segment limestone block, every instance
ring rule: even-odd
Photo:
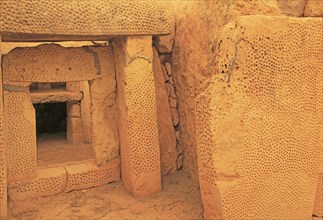
[[[65,191],[67,192],[78,189],[83,189],[93,187],[101,186],[106,184],[112,182],[120,180],[120,160],[116,159],[109,162],[103,165],[98,167],[92,162],[85,163],[74,165],[69,165],[65,167],[68,175],[67,181],[67,185]]]
[[[67,115],[70,117],[74,117],[79,118],[81,117],[81,113],[80,104],[78,103],[72,103],[68,102],[67,104],[66,102],[67,111]]]
[[[156,40],[155,46],[159,53],[171,53],[173,48],[174,40],[175,36],[173,35],[175,34],[173,30],[172,33],[170,35],[162,36],[157,37]]]
[[[4,117],[3,110],[3,101],[1,101],[0,104],[0,219],[4,219],[7,218],[7,176],[6,155],[4,142],[3,129],[3,115]],[[0,83],[0,100],[3,100],[2,89],[2,83]],[[2,56],[1,55],[3,50],[1,46],[1,34],[0,37],[0,64]],[[0,81],[2,81],[2,68],[0,68]]]
[[[319,176],[317,184],[317,186],[315,200],[313,211],[313,215],[317,216],[322,218],[323,216],[323,173],[320,173]]]
[[[69,91],[78,92],[82,91],[80,89],[80,82],[66,82],[66,90]]]
[[[4,141],[7,153],[7,157],[8,177],[9,181],[14,180],[21,180],[27,178],[36,176],[36,126],[35,111],[31,101],[30,96],[27,92],[9,91],[3,91],[4,99],[4,135],[5,139]]]
[[[107,0],[85,1],[55,1],[39,0],[31,3],[29,0],[21,0],[17,1],[7,0],[1,1],[2,13],[1,22],[2,24],[1,31],[7,41],[24,38],[28,38],[34,40],[40,39],[47,40],[59,40],[64,39],[69,36],[76,40],[106,40],[106,36],[135,35],[147,35],[170,34],[173,28],[174,20],[170,12],[157,1],[135,1],[127,0],[123,1]]]
[[[153,65],[153,69],[155,85],[157,106],[157,114],[159,137],[159,142],[161,157],[161,171],[163,175],[170,173],[176,172],[176,162],[178,154],[176,147],[176,140],[175,133],[172,121],[172,119],[168,97],[165,85],[160,61],[159,59],[157,50],[154,47]]]
[[[67,117],[67,130],[69,134],[69,132],[74,133],[82,133],[83,131],[81,118],[79,118]]]
[[[226,26],[220,39],[218,59],[217,73],[212,75],[211,81],[206,89],[197,97],[196,132],[200,186],[206,219],[311,219],[317,182],[317,175],[321,169],[322,133],[322,79],[323,59],[321,55],[322,41],[322,19],[256,16],[244,16]]]
[[[71,92],[63,90],[58,89],[55,89],[51,90],[43,90],[41,91],[35,90],[30,93],[32,103],[42,103],[61,102],[76,102],[80,101],[83,97],[82,93],[78,92]]]
[[[67,132],[67,141],[75,145],[78,144],[84,143],[85,141],[84,137],[84,133],[77,133]]]
[[[307,17],[323,17],[323,1],[321,0],[307,0],[307,2],[304,11],[304,16]]]
[[[112,50],[112,47],[91,47],[90,49],[97,54],[98,60],[98,64],[100,67],[100,73],[94,82],[90,85],[91,107],[92,140],[92,145],[93,147],[97,165],[100,165],[112,159],[119,158],[119,142],[115,112],[115,102],[116,86],[115,73]]]
[[[48,168],[38,169],[36,177],[28,180],[13,182],[9,182],[9,195],[11,200],[21,200],[38,197],[45,196],[54,195],[64,191],[67,184],[67,174],[64,167],[57,167],[55,168]]]
[[[80,84],[80,89],[83,94],[83,98],[81,102],[81,116],[83,128],[84,138],[87,143],[91,143],[92,141],[92,134],[91,115],[91,97],[89,87],[89,82],[87,81],[81,81]]]
[[[53,44],[49,45],[41,45],[36,47],[16,48],[3,57],[3,73],[4,83],[13,82],[62,82],[71,81],[90,80],[94,78],[97,71],[92,54],[88,52],[85,48],[65,48],[61,46]]]
[[[291,16],[295,16],[299,17],[303,16],[304,8],[306,4],[307,0],[277,0],[279,8],[283,14],[285,14]]]
[[[126,190],[136,196],[141,196],[161,191],[160,151],[158,136],[158,130],[156,108],[156,99],[154,79],[152,69],[153,50],[151,45],[152,41],[151,36],[143,36],[141,37],[130,37],[126,39],[120,39],[114,42],[113,48],[115,57],[117,82],[118,82],[117,91],[119,139],[120,141],[122,179]]]

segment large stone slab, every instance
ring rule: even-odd
[[[117,128],[116,109],[116,82],[114,64],[112,49],[111,47],[91,47],[90,50],[97,54],[98,60],[98,64],[100,67],[100,73],[90,86],[89,91],[91,99],[90,104],[91,115],[90,116],[90,120],[92,127],[92,143],[97,164],[99,165],[116,158],[120,158],[119,147],[119,140]]]
[[[90,80],[94,78],[98,70],[96,69],[95,62],[95,58],[92,53],[84,48],[65,48],[59,45],[51,44],[48,44],[35,47],[16,48],[3,57],[3,73],[4,83],[8,84],[11,82],[60,82],[73,81]]]
[[[6,147],[6,153],[8,173],[8,180],[22,180],[26,178],[34,177],[36,173],[36,119],[34,107],[33,107],[30,96],[28,92],[14,91],[3,91],[4,103],[4,130],[5,138],[4,142]]]
[[[322,48],[322,19],[303,19],[283,17],[247,16],[238,19],[225,27],[218,46],[217,73],[213,76],[210,84],[197,99],[197,135],[198,161],[201,191],[206,219],[311,219],[318,175],[321,171],[322,145],[322,78],[323,67]]]
[[[158,1],[147,1],[143,0],[137,1],[124,0],[120,1],[110,0],[80,1],[73,0],[69,1],[59,0],[39,0],[35,3],[28,0],[3,0],[1,3],[2,12],[1,21],[2,25],[1,30],[4,40],[8,41],[29,39],[27,40],[54,40],[67,39],[86,40],[101,39],[106,40],[107,36],[119,35],[150,35],[167,34],[171,33],[174,24],[174,20],[169,11]]]
[[[152,40],[151,36],[142,36],[140,37],[130,37],[116,41],[113,46],[115,58],[117,82],[118,126],[120,145],[122,179],[126,190],[136,196],[142,196],[161,191],[160,151],[158,137],[158,131],[156,107],[156,99],[154,79],[152,66],[153,52],[151,44]]]

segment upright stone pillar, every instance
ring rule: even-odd
[[[113,46],[116,65],[117,87],[117,103],[119,110],[119,131],[121,154],[122,180],[127,191],[136,196],[142,196],[157,192],[161,190],[160,156],[156,109],[156,98],[152,68],[152,63],[153,53],[151,36],[142,36],[138,37],[129,37],[125,39],[114,42]]]
[[[5,146],[3,143],[3,108],[2,87],[2,69],[0,66],[0,82],[1,80],[0,87],[0,219],[3,219],[7,217],[7,176],[6,165],[5,150]],[[0,36],[0,64],[1,62],[1,34]]]

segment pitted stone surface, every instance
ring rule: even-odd
[[[227,25],[219,42],[219,57],[217,65],[217,73],[212,78],[210,85],[197,99],[198,113],[196,119],[200,183],[206,218],[245,219],[310,219],[312,214],[318,174],[321,170],[322,148],[322,84],[323,62],[321,54],[323,46],[322,31],[322,19],[302,19],[281,17],[248,16],[239,18],[236,22]]]
[[[141,0],[137,1],[123,0],[119,1],[111,0],[80,1],[74,0],[69,1],[61,0],[40,0],[36,1],[22,0],[1,0],[2,15],[1,18],[2,26],[2,31],[5,40],[15,38],[15,35],[27,34],[27,38],[32,38],[36,35],[42,35],[48,39],[56,35],[65,36],[74,36],[82,39],[89,36],[134,35],[147,35],[170,34],[173,28],[173,19],[168,11],[157,1],[153,1]]]
[[[3,59],[3,77],[4,83],[9,84],[12,82],[59,82],[74,81],[89,80],[93,79],[98,71],[95,65],[95,56],[89,51],[84,48],[65,48],[61,46],[53,44],[48,44],[46,45],[41,45],[36,47],[24,48],[17,48],[8,53]]]
[[[35,111],[28,93],[23,92],[3,91],[4,101],[4,126],[6,151],[8,172],[8,180],[20,180],[26,178],[36,176],[36,126]]]

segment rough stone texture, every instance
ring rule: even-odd
[[[312,214],[318,174],[321,170],[322,148],[322,80],[323,60],[321,54],[323,41],[321,32],[322,19],[302,19],[282,17],[254,16],[245,16],[226,26],[218,44],[218,62],[216,67],[217,73],[213,76],[209,85],[197,98],[197,137],[198,161],[201,192],[206,218],[245,219],[310,219]]]
[[[80,104],[78,103],[66,103],[67,113],[67,114],[69,117],[73,117],[80,118],[81,117],[81,113]]]
[[[59,102],[63,102],[80,101],[83,97],[82,93],[78,92],[71,92],[63,90],[56,90],[52,89],[54,90],[41,91],[37,91],[37,90],[30,93],[30,95],[32,103],[44,103]]]
[[[67,125],[67,141],[73,144],[79,144],[84,143],[85,139],[83,130],[84,132],[82,121],[80,117],[69,117],[69,115],[66,119]]]
[[[7,156],[8,181],[15,180],[20,180],[26,178],[36,176],[36,126],[35,112],[28,93],[15,91],[3,91],[4,101],[4,133]]]
[[[304,11],[304,16],[307,17],[323,17],[323,1],[321,0],[307,0],[307,2]]]
[[[175,35],[175,31],[174,29],[170,35],[156,37],[155,42],[155,46],[158,52],[161,53],[171,53],[173,48],[174,41]]]
[[[65,167],[68,177],[67,184],[65,190],[67,192],[78,189],[83,189],[97,186],[101,186],[106,184],[112,182],[120,180],[120,160],[116,159],[109,162],[99,167],[92,162],[85,163],[74,165],[70,165]]]
[[[115,102],[116,86],[115,73],[112,50],[112,47],[91,47],[90,49],[97,54],[99,60],[100,72],[101,74],[97,76],[96,80],[90,85],[91,109],[92,138],[92,143],[95,155],[97,165],[100,165],[106,162],[119,157],[119,139],[116,125],[117,125],[115,113]]]
[[[9,194],[11,201],[16,200],[30,199],[31,198],[45,196],[54,195],[64,191],[67,184],[67,179],[66,170],[62,167],[58,167],[54,168],[50,168],[42,169],[37,170],[37,174],[36,178],[31,179],[17,182],[11,182],[9,185]]]
[[[83,98],[81,102],[81,116],[83,128],[84,138],[87,143],[91,143],[92,141],[92,133],[91,114],[91,99],[89,83],[88,81],[81,81],[80,84],[80,91],[82,92],[83,96]],[[99,67],[99,64],[96,64],[97,67]],[[101,71],[100,69],[99,73]]]
[[[290,16],[295,16],[299,17],[303,16],[305,5],[306,7],[306,2],[309,0],[277,0],[280,11],[284,14]]]
[[[37,198],[30,198],[23,200],[12,201],[11,206],[11,213],[10,218],[15,219],[47,220],[60,219],[154,219],[169,219],[202,220],[202,210],[203,210],[198,188],[184,171],[180,171],[168,176],[163,177],[163,191],[149,196],[141,197],[134,197],[125,191],[122,181],[107,184],[99,187],[95,187],[85,190],[75,190],[68,193],[62,193],[53,196]]]
[[[117,82],[118,82],[117,89],[118,117],[119,135],[122,165],[121,163],[122,179],[126,190],[136,196],[141,196],[157,192],[161,190],[160,152],[158,137],[158,130],[156,108],[156,98],[154,82],[154,77],[152,71],[152,66],[153,52],[151,44],[152,40],[151,36],[131,37],[125,39],[120,39],[113,44],[115,58]]]
[[[323,218],[323,173],[320,173],[319,176],[317,184],[317,186],[315,200],[313,211],[313,213],[315,216]]]
[[[7,174],[6,157],[3,132],[3,115],[4,117],[3,110],[3,102],[1,101],[0,104],[0,219],[8,217],[7,216]],[[2,55],[1,38],[1,34],[0,36],[0,64],[1,62]],[[2,100],[3,100],[2,89],[2,83],[0,83],[0,100]],[[2,68],[0,68],[0,81],[2,81]]]
[[[164,175],[175,172],[177,170],[176,163],[177,158],[178,154],[176,147],[176,138],[174,129],[172,121],[172,117],[169,104],[168,97],[165,85],[165,80],[163,74],[161,65],[157,50],[154,47],[153,66],[153,70],[155,85],[157,104],[158,134],[159,132],[159,143],[161,156],[161,169],[162,175]]]
[[[28,0],[1,0],[2,16],[1,15],[2,28],[2,32],[4,40],[21,40],[22,38],[31,40],[42,39],[49,39],[53,40],[58,39],[65,39],[69,36],[79,40],[89,39],[93,40],[94,35],[106,40],[106,36],[117,35],[147,35],[170,34],[173,28],[173,18],[163,6],[157,1],[135,1],[125,0],[121,1],[107,0],[86,1],[40,0],[36,2],[32,2]]]
[[[188,172],[194,180],[198,181],[197,162],[195,131],[195,98],[206,86],[209,82],[210,77],[215,73],[215,63],[217,59],[217,46],[222,29],[225,24],[233,20],[240,15],[264,14],[273,15],[279,15],[280,12],[276,1],[259,0],[255,1],[243,0],[236,0],[232,1],[177,1],[173,3],[176,10],[176,29],[175,42],[172,55],[172,71],[176,88],[176,94],[178,98],[178,103],[180,118],[180,133],[179,144],[184,151],[183,169]]]
[[[53,45],[42,45],[35,47],[21,48],[17,48],[8,53],[3,59],[3,77],[5,85],[10,83],[8,82],[60,82],[71,81],[90,80],[94,78],[98,70],[95,65],[96,58],[91,53],[84,48],[65,48],[61,46],[52,44]],[[74,55],[78,53],[78,57]]]

